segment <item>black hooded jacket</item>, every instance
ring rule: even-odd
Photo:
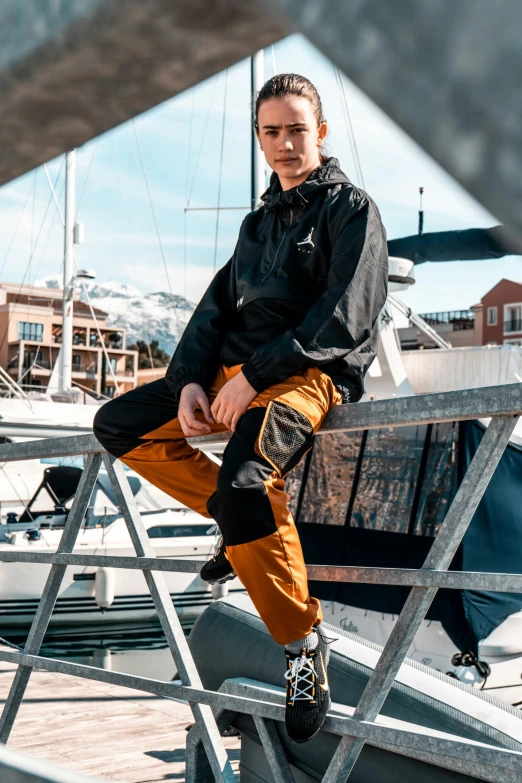
[[[264,205],[244,218],[233,256],[216,274],[192,316],[174,353],[165,379],[176,398],[187,383],[196,382],[207,389],[220,366],[244,363],[242,371],[257,393],[313,365],[328,373],[346,401],[358,401],[364,392],[364,375],[375,356],[377,340],[377,318],[386,301],[388,272],[386,234],[377,208],[365,192],[355,187],[340,169],[337,159],[329,158],[300,185],[282,192],[278,176],[272,174],[269,188],[262,197]]]

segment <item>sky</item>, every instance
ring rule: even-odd
[[[241,221],[250,208],[250,65],[247,59],[77,149],[77,219],[84,224],[85,242],[75,248],[78,266],[96,269],[98,282],[114,281],[131,285],[144,292],[169,291],[197,303],[217,268],[225,263],[233,251]],[[363,178],[361,182],[354,163],[353,146],[333,65],[304,38],[296,34],[265,50],[264,76],[268,79],[276,72],[298,72],[310,78],[319,90],[330,130],[327,151],[338,158],[345,173],[358,185],[364,187],[378,204],[389,238],[417,233],[418,187],[424,186],[425,232],[495,225],[498,221],[470,196],[346,77],[342,77]],[[0,188],[0,281],[31,283],[60,273],[63,256],[63,232],[43,166]],[[400,296],[418,313],[469,308],[503,277],[522,282],[522,257],[514,257],[493,261],[427,264],[416,267],[416,284]],[[63,156],[46,164],[63,210],[64,170]],[[222,207],[241,207],[218,212],[214,209],[219,202]]]

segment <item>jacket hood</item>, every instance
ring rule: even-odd
[[[277,211],[296,206],[305,206],[308,200],[308,196],[313,196],[316,192],[334,185],[350,183],[348,178],[340,168],[338,159],[334,157],[328,157],[325,162],[312,171],[306,180],[296,187],[283,191],[278,175],[274,171],[271,176],[269,188],[262,194],[261,199],[264,203],[266,211]]]

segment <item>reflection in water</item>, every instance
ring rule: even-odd
[[[166,681],[176,678],[176,668],[162,630],[159,624],[148,624],[143,626],[115,627],[111,629],[102,628],[68,627],[64,629],[52,628],[45,637],[40,653],[44,657],[61,659],[114,671]],[[11,629],[0,630],[0,634],[6,641],[23,648],[28,631],[18,631]]]

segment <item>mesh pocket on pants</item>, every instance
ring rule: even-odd
[[[279,472],[283,476],[295,467],[304,455],[312,447],[313,431],[313,426],[304,414],[283,403],[272,401],[269,407],[266,420],[260,436],[259,444],[261,453]]]

